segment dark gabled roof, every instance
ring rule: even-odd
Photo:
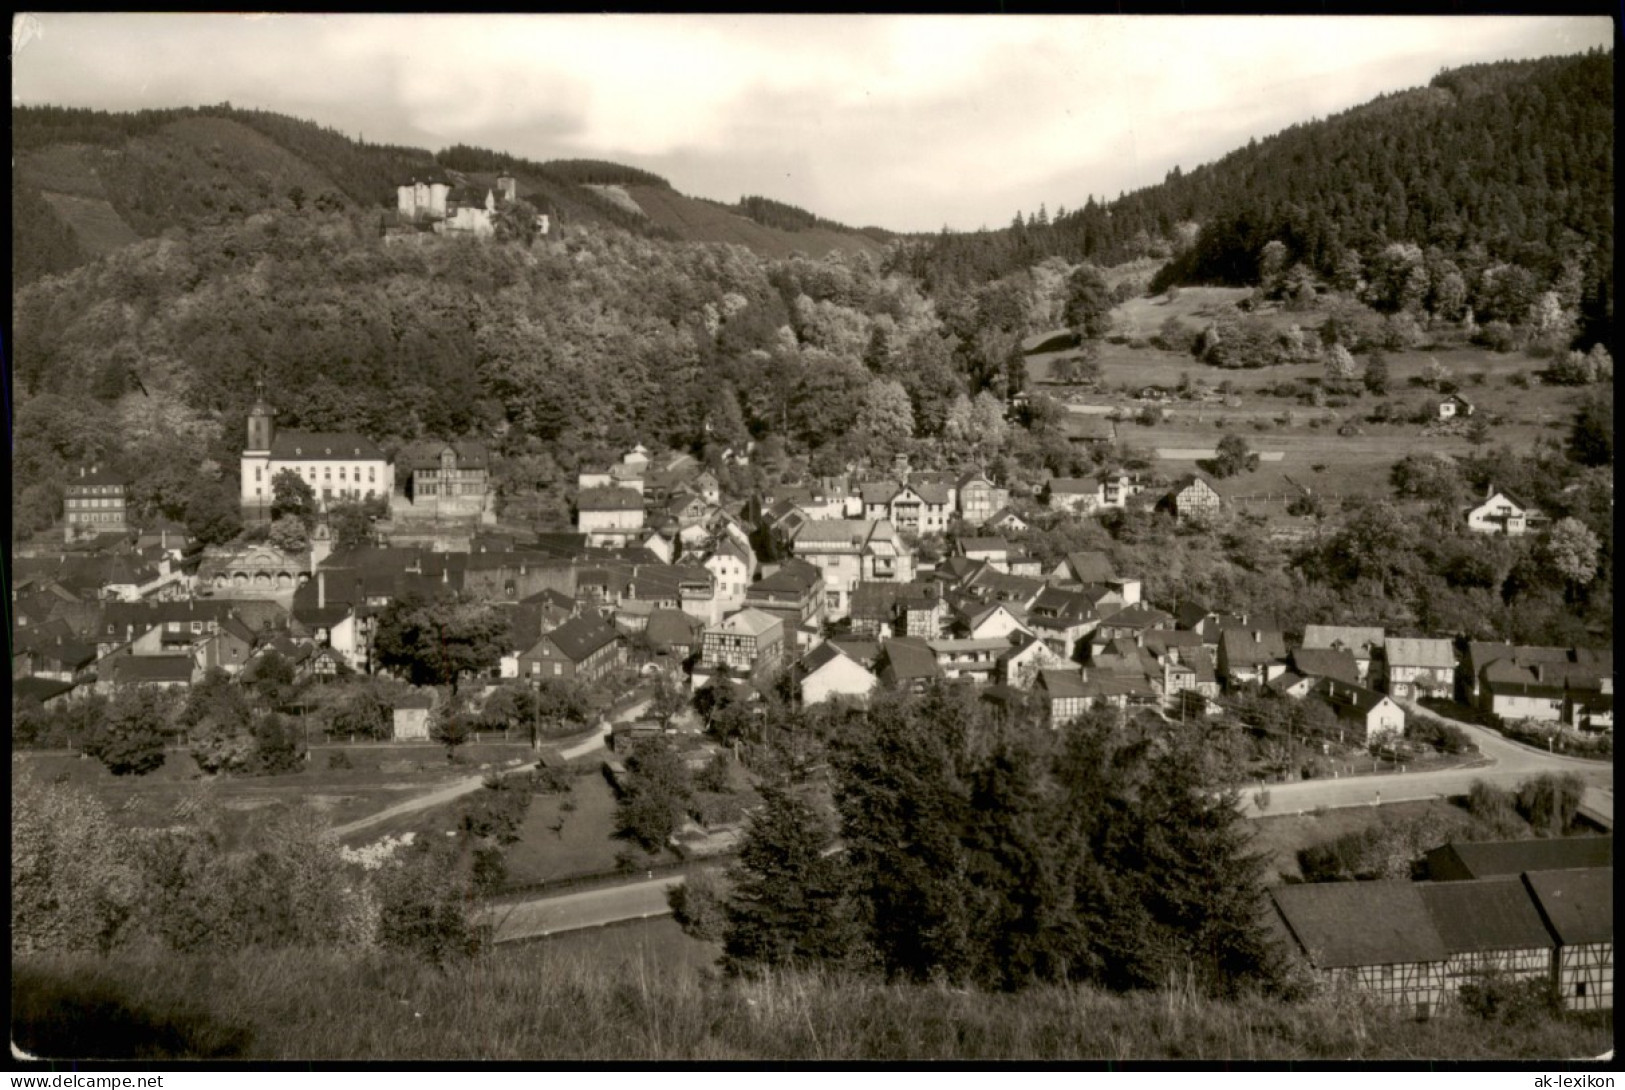
[[[1183,629],[1192,630],[1204,620],[1212,615],[1212,611],[1206,606],[1198,602],[1186,600],[1178,603],[1174,615],[1178,626]]]
[[[597,616],[584,616],[573,619],[543,637],[549,640],[572,662],[579,663],[604,646],[620,638],[620,632]]]
[[[1033,600],[1028,607],[1029,617],[1036,621],[1053,619],[1073,623],[1081,623],[1095,618],[1094,601],[1078,591],[1047,585]]]
[[[844,653],[867,668],[873,668],[879,659],[882,645],[876,641],[845,638],[835,638],[827,642],[835,645]]]
[[[1192,652],[1203,647],[1203,641],[1199,634],[1191,631],[1178,629],[1157,629],[1146,633],[1144,637],[1144,646],[1147,651],[1160,658],[1170,649],[1177,648],[1185,652]]]
[[[911,480],[908,486],[926,503],[937,506],[946,506],[950,501],[951,494],[949,485],[943,483],[924,480]]]
[[[1384,643],[1385,658],[1390,669],[1396,666],[1418,667],[1437,669],[1455,669],[1456,662],[1453,644],[1449,639],[1389,636]]]
[[[1318,681],[1319,690],[1336,711],[1343,715],[1351,710],[1363,717],[1388,699],[1384,694],[1365,686],[1332,678],[1321,677]]]
[[[14,698],[43,704],[70,691],[74,688],[73,684],[40,677],[31,677],[15,678],[12,683]]]
[[[1610,866],[1597,868],[1545,871],[1523,874],[1523,881],[1534,897],[1538,907],[1549,928],[1563,945],[1570,946],[1592,943],[1613,943],[1612,870]]]
[[[994,536],[960,538],[957,543],[961,554],[968,555],[972,552],[1003,552],[1008,553],[1010,547],[1003,537]]]
[[[272,440],[271,457],[275,460],[293,461],[386,460],[383,451],[372,441],[357,433],[331,433],[285,430],[276,432]]]
[[[1355,626],[1310,624],[1305,627],[1303,645],[1307,649],[1346,649],[1358,659],[1370,659],[1374,651],[1383,648],[1387,635],[1383,628],[1375,626]]]
[[[1528,889],[1517,875],[1479,880],[1417,883],[1437,932],[1451,954],[1499,950],[1550,948],[1555,944]]]
[[[681,611],[667,608],[656,608],[650,613],[645,630],[646,637],[656,648],[667,649],[679,647],[689,648],[699,643],[704,625],[699,619]]]
[[[769,595],[784,594],[799,598],[813,589],[823,578],[817,567],[804,561],[792,560],[784,565],[776,572],[747,587],[747,597],[753,594]]]
[[[420,469],[439,469],[442,451],[449,446],[454,451],[459,469],[476,468],[486,468],[489,464],[489,450],[483,442],[462,440],[446,441],[423,440],[410,443],[397,452],[394,462],[395,466],[410,472]]]
[[[940,677],[941,673],[934,653],[924,641],[899,637],[887,641],[882,647],[887,663],[883,671],[887,677],[894,681],[912,680]]]
[[[578,511],[609,511],[642,510],[644,502],[641,494],[630,489],[608,487],[583,489],[578,495],[576,504]]]
[[[1292,934],[1317,969],[1440,961],[1448,957],[1448,948],[1433,923],[1416,882],[1397,880],[1385,881],[1312,883],[1275,887],[1269,892]]]
[[[1287,656],[1284,637],[1279,631],[1250,628],[1228,628],[1222,630],[1220,636],[1220,648],[1228,667],[1256,665],[1284,660]]]
[[[1353,686],[1360,683],[1357,661],[1349,650],[1299,647],[1291,652],[1291,659],[1294,671],[1306,677],[1325,677],[1343,681]]]
[[[1081,669],[1040,669],[1038,681],[1049,695],[1051,699],[1078,698],[1094,695],[1085,685]]]
[[[1124,627],[1138,629],[1147,629],[1172,622],[1173,618],[1165,612],[1142,603],[1127,607],[1102,619],[1102,627]]]
[[[825,640],[802,658],[797,665],[798,670],[803,677],[811,674],[836,659],[851,659],[848,655],[832,642]]]
[[[1604,837],[1569,837],[1487,842],[1453,842],[1426,853],[1430,873],[1437,874],[1442,866],[1452,870],[1460,870],[1475,878],[1554,870],[1611,867],[1612,836]]]
[[[87,469],[81,468],[81,474],[69,478],[65,486],[66,490],[70,492],[79,488],[89,487],[122,486],[128,483],[123,476],[105,468],[97,466]]]

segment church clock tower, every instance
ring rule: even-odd
[[[263,381],[259,380],[255,385],[256,398],[248,414],[246,443],[241,462],[241,504],[246,521],[259,521],[268,518],[273,496],[271,478],[271,448],[274,435],[273,411],[265,398]]]

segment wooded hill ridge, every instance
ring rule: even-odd
[[[357,140],[330,128],[267,111],[235,108],[229,104],[121,113],[49,106],[13,110],[13,278],[18,285],[70,269],[134,241],[159,236],[169,229],[216,225],[274,209],[393,212],[397,185],[416,180],[492,188],[499,173],[514,175],[520,196],[559,222],[614,227],[670,241],[736,241],[776,257],[798,249],[820,256],[833,248],[879,252],[886,233],[872,228],[862,233],[783,203],[750,197],[732,206],[682,196],[658,175],[621,164],[591,160],[536,161],[463,144],[436,151]],[[591,187],[635,186],[663,194],[661,206],[639,215]],[[732,236],[719,235],[718,214],[738,222]]]
[[[1108,266],[1147,256],[1171,261],[1152,288],[1174,283],[1251,284],[1258,279],[1258,253],[1270,239],[1285,243],[1287,265],[1300,262],[1327,279],[1346,271],[1349,252],[1367,260],[1390,241],[1436,249],[1466,275],[1503,261],[1526,271],[1543,287],[1560,278],[1565,260],[1584,260],[1588,310],[1599,316],[1612,310],[1614,88],[1612,52],[1593,51],[1582,55],[1476,65],[1439,72],[1428,87],[1396,92],[1323,120],[1296,125],[1184,174],[1176,167],[1162,184],[1051,215],[1045,208],[998,231],[941,234],[913,244],[901,264],[930,290],[983,283],[1051,257]]]

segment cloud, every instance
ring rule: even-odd
[[[1157,181],[1176,163],[1187,169],[1292,124],[1340,111],[1384,92],[1424,83],[1443,66],[1607,46],[1613,33],[1609,20],[1575,18],[621,15],[217,15],[45,13],[14,23],[13,101],[128,109],[221,102],[284,111],[378,141],[437,147],[468,142],[536,159],[593,156],[664,172],[683,191],[726,201],[756,191],[835,219],[905,230],[1001,225],[1018,209],[1072,205]]]

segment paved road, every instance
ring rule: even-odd
[[[1487,764],[1430,772],[1384,774],[1269,785],[1269,807],[1261,812],[1255,803],[1256,785],[1242,791],[1242,812],[1249,817],[1295,813],[1320,807],[1335,808],[1427,799],[1466,793],[1475,779],[1509,789],[1542,772],[1576,772],[1588,786],[1613,790],[1612,764],[1553,754],[1512,741],[1487,728],[1446,718],[1407,702],[1406,714],[1440,720],[1461,728],[1476,743]]]
[[[595,927],[621,921],[669,914],[667,891],[685,880],[681,873],[625,884],[539,898],[514,904],[492,905],[477,911],[475,919],[495,924],[494,941],[499,943],[543,936],[559,932]]]
[[[482,774],[459,780],[449,785],[415,797],[334,829],[333,833],[343,837],[397,817],[445,804],[480,789],[486,776]],[[592,736],[559,752],[565,760],[573,760],[602,747],[613,723],[633,720],[642,715],[650,702],[645,700],[627,707],[601,723]],[[527,772],[536,768],[536,763],[532,762],[497,771],[503,775]]]

